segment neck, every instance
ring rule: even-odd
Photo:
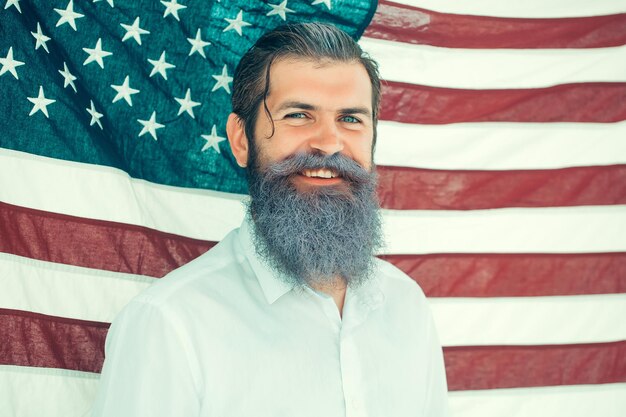
[[[347,285],[344,279],[339,276],[336,280],[330,283],[316,284],[311,284],[311,288],[317,291],[322,292],[332,297],[335,302],[338,308],[341,317],[347,289]]]

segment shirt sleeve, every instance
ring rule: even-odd
[[[105,359],[98,391],[92,410],[91,417],[139,417],[144,416],[157,417],[186,416],[191,417],[199,415],[201,403],[194,371],[194,367],[190,365],[190,353],[186,348],[185,338],[181,337],[180,326],[176,326],[171,313],[164,311],[163,306],[156,306],[148,302],[133,300],[114,321],[107,336],[105,351]]]
[[[428,369],[428,377],[427,392],[424,410],[421,415],[426,416],[449,417],[450,415],[446,374],[442,348],[436,330],[434,321],[431,314],[428,314],[428,335],[430,354]]]

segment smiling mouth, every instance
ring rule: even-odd
[[[328,169],[323,168],[321,169],[315,169],[317,170],[309,169],[304,170],[299,173],[303,176],[310,178],[317,178],[330,179],[340,177],[335,171]]]

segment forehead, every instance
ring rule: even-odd
[[[279,106],[282,102],[297,101],[325,108],[366,107],[371,111],[372,101],[372,88],[369,76],[364,66],[358,61],[347,62],[330,60],[316,60],[288,57],[279,60],[273,63],[270,69],[270,87],[268,92],[267,101],[269,106]]]

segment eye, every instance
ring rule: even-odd
[[[307,117],[305,113],[299,112],[295,112],[297,113],[290,113],[286,115],[285,114],[285,118],[299,119],[303,119]]]
[[[346,116],[342,116],[340,120],[344,121],[345,122],[353,124],[362,122],[357,118],[353,116],[347,115]]]

